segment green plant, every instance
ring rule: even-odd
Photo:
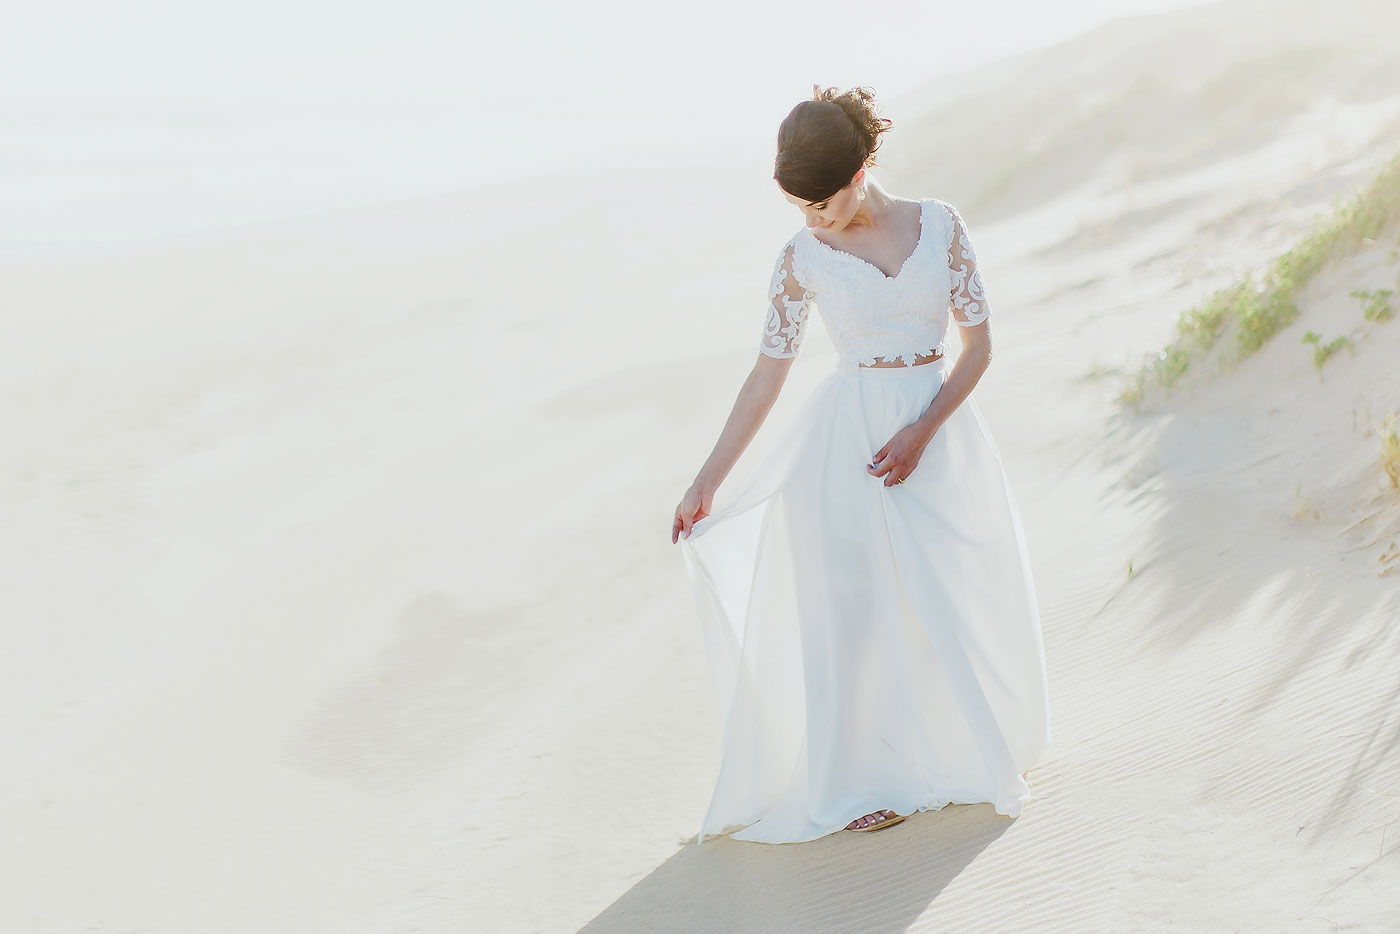
[[[1332,214],[1318,222],[1309,234],[1272,262],[1256,285],[1249,276],[1212,294],[1205,302],[1179,315],[1175,339],[1158,353],[1148,354],[1119,394],[1120,401],[1138,407],[1152,384],[1167,388],[1184,374],[1192,361],[1216,347],[1221,337],[1233,327],[1236,336],[1233,348],[1224,354],[1226,362],[1237,361],[1255,352],[1300,314],[1295,297],[1332,259],[1346,254],[1364,241],[1377,239],[1385,230],[1400,219],[1400,152],[1349,202],[1339,205],[1334,202]],[[1350,342],[1343,341],[1325,352],[1320,361]]]
[[[1187,352],[1176,346],[1168,346],[1157,353],[1152,360],[1145,364],[1119,394],[1120,401],[1127,404],[1139,405],[1144,397],[1149,383],[1165,387],[1173,385],[1187,370],[1191,357]]]
[[[1392,488],[1400,488],[1400,435],[1397,431],[1396,423],[1397,419],[1396,414],[1391,414],[1380,427],[1381,445],[1380,462],[1382,469],[1389,478]]]
[[[1350,347],[1352,343],[1349,337],[1340,336],[1325,344],[1321,343],[1321,336],[1309,329],[1302,338],[1301,343],[1311,343],[1314,347],[1314,360],[1315,368],[1320,371],[1329,358],[1344,347]]]
[[[1388,320],[1393,317],[1393,310],[1389,302],[1390,297],[1395,293],[1389,289],[1365,290],[1358,289],[1351,292],[1352,296],[1362,300],[1364,318],[1369,321],[1381,321]]]

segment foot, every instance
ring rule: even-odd
[[[854,830],[861,829],[877,825],[899,816],[891,810],[884,810],[869,814],[855,820],[848,824],[846,829]]]

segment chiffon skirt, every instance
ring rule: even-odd
[[[773,843],[809,841],[842,829],[855,818],[885,808],[903,815],[956,803],[990,802],[999,814],[1018,817],[1031,792],[1023,775],[1051,742],[1047,679],[1038,607],[1019,513],[992,437],[972,394],[940,426],[905,482],[888,487],[865,467],[892,436],[922,415],[952,368],[947,358],[912,367],[867,368],[841,366],[822,379],[737,489],[718,491],[710,513],[679,541],[698,606],[706,653],[723,722],[722,754],[713,794],[696,839],[727,833],[734,839]]]

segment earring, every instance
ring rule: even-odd
[[[865,200],[866,195],[864,185],[862,188],[858,190],[858,200],[861,201]]]

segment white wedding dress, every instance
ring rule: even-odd
[[[1039,614],[1019,513],[974,390],[938,429],[905,483],[888,486],[865,467],[890,438],[924,412],[952,368],[946,353],[948,322],[974,327],[990,313],[967,228],[950,203],[922,198],[918,243],[895,276],[820,240],[805,225],[782,246],[772,276],[760,352],[776,357],[797,356],[811,310],[817,310],[839,354],[838,366],[821,380],[739,488],[718,490],[711,514],[697,521],[680,545],[694,591],[723,725],[722,755],[714,791],[698,834],[772,843],[808,841],[839,830],[862,815],[885,809],[904,815],[957,803],[989,802],[999,814],[1017,817],[1031,794],[1023,774],[1051,743],[1047,681]],[[935,362],[911,365],[936,347],[946,354]],[[900,360],[905,366],[869,367],[876,360]]]

